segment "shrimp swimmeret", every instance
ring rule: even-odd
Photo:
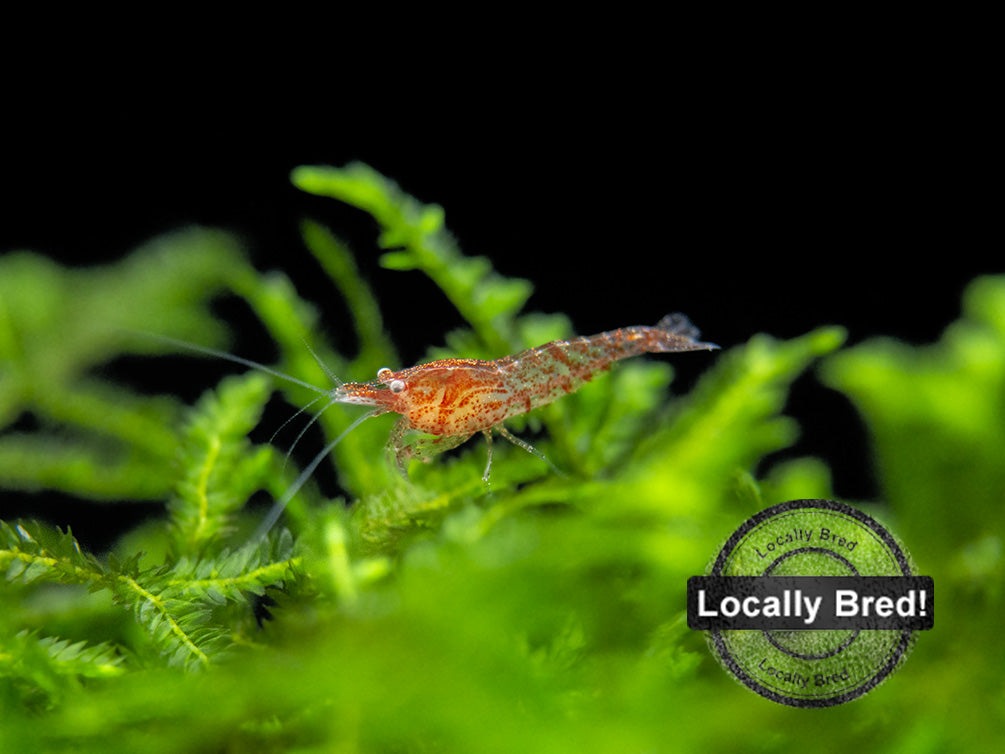
[[[350,427],[321,451],[276,504],[262,528],[267,530],[329,452],[358,424],[371,417],[391,412],[401,415],[388,438],[387,449],[393,454],[399,471],[407,479],[407,462],[413,458],[427,462],[436,454],[458,446],[480,431],[488,442],[488,458],[483,477],[487,482],[491,468],[493,431],[540,458],[548,460],[532,446],[509,433],[503,423],[508,418],[534,410],[580,388],[598,372],[609,368],[612,362],[647,352],[673,352],[717,349],[715,344],[697,341],[699,333],[685,315],[677,313],[665,316],[657,325],[627,327],[590,336],[554,341],[497,360],[443,359],[397,371],[382,367],[373,381],[343,383],[327,391],[254,362],[211,349],[194,347],[198,350],[246,365],[309,388],[325,396],[329,403],[369,406],[372,410],[354,421]],[[420,431],[433,437],[405,440],[409,431]]]

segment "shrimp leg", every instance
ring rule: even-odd
[[[515,445],[519,447],[543,461],[558,475],[562,477],[566,476],[563,472],[556,467],[545,454],[527,442],[509,432],[505,426],[501,424],[494,428],[498,430],[503,437]],[[487,481],[488,473],[488,469],[487,467],[485,476]],[[491,461],[491,454],[489,460]]]
[[[408,480],[407,463],[413,458],[427,464],[434,456],[459,446],[468,440],[475,433],[458,435],[443,435],[428,437],[406,438],[407,433],[411,428],[406,418],[402,417],[395,425],[385,448],[394,456],[397,467],[404,479]],[[482,477],[485,482],[489,480],[492,463],[493,449],[492,432],[497,431],[507,440],[548,464],[559,476],[565,476],[544,454],[529,443],[515,436],[501,424],[481,431],[486,440],[487,452],[487,461]]]
[[[436,455],[461,445],[469,439],[473,433],[457,435],[440,435],[429,437],[406,437],[407,433],[413,429],[407,418],[402,416],[395,424],[390,435],[385,449],[393,455],[398,469],[402,476],[408,481],[407,466],[408,460],[415,459],[427,463]]]

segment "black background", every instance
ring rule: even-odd
[[[323,312],[327,337],[351,349],[344,311],[298,239],[298,221],[311,216],[348,240],[384,309],[386,326],[406,362],[415,362],[461,319],[422,275],[383,270],[377,264],[376,225],[363,213],[293,189],[288,174],[295,165],[367,162],[423,202],[443,205],[447,223],[467,255],[486,255],[501,274],[531,279],[536,287],[528,309],[569,314],[579,334],[656,321],[669,311],[685,311],[708,339],[728,348],[760,332],[788,339],[827,323],[846,326],[852,344],[878,334],[920,344],[934,340],[957,315],[963,286],[977,274],[1000,271],[1000,236],[986,237],[993,195],[988,187],[987,101],[980,91],[931,70],[847,78],[841,68],[779,78],[746,72],[740,67],[711,86],[656,80],[625,88],[542,82],[529,100],[517,89],[487,85],[475,101],[434,91],[409,108],[377,107],[350,91],[311,92],[311,110],[240,99],[205,112],[190,107],[185,89],[161,94],[152,107],[135,108],[129,99],[69,105],[55,117],[27,118],[5,148],[0,251],[27,248],[71,264],[108,263],[157,234],[194,222],[238,232],[258,269],[282,269]],[[797,384],[787,409],[802,425],[801,443],[786,455],[819,454],[834,468],[836,494],[858,500],[879,495],[863,427],[848,402],[808,377]],[[268,347],[239,308],[222,306],[239,327],[234,349],[249,358],[270,359]],[[190,399],[215,382],[216,375],[198,370],[160,376],[156,389],[176,389]],[[108,510],[73,503],[51,516],[79,531]],[[674,359],[679,391],[691,384],[710,359]],[[30,511],[40,500],[3,494],[5,515]]]

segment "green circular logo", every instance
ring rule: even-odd
[[[915,631],[934,626],[934,585],[931,578],[916,576],[906,550],[873,518],[847,505],[827,500],[797,500],[773,506],[752,517],[734,532],[711,563],[707,574],[688,581],[688,626],[705,631],[711,648],[726,669],[751,690],[779,703],[802,707],[830,706],[856,699],[881,683],[904,661],[914,643]]]

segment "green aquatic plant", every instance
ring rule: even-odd
[[[110,552],[90,552],[60,523],[10,519],[0,507],[0,751],[255,751],[582,751],[786,750],[810,735],[820,749],[942,750],[951,744],[976,747],[1001,729],[1002,699],[991,659],[965,684],[952,668],[979,665],[982,647],[927,634],[902,674],[862,700],[818,714],[775,706],[729,680],[684,621],[684,586],[745,516],[785,497],[830,497],[829,473],[818,458],[764,465],[772,453],[792,445],[799,427],[783,414],[790,384],[823,358],[825,381],[855,399],[872,429],[884,499],[863,503],[905,537],[922,568],[935,576],[939,599],[982,618],[970,635],[987,640],[1001,616],[1002,403],[1005,387],[1005,286],[998,280],[979,281],[968,296],[967,315],[932,352],[890,343],[867,343],[837,354],[845,333],[831,326],[785,342],[762,334],[711,359],[706,373],[689,394],[671,394],[673,370],[665,358],[625,360],[578,392],[534,414],[545,430],[535,443],[566,475],[514,447],[499,447],[490,487],[481,481],[485,450],[473,442],[429,464],[414,464],[405,483],[380,452],[390,425],[377,419],[362,423],[335,448],[331,460],[343,496],[330,501],[308,483],[264,540],[249,536],[263,514],[248,503],[260,489],[278,500],[297,473],[272,446],[248,439],[274,389],[303,406],[318,394],[259,372],[228,376],[191,406],[172,396],[146,394],[101,376],[100,367],[126,355],[164,356],[179,347],[138,330],[225,348],[226,330],[207,305],[224,292],[245,299],[278,350],[274,369],[323,388],[328,374],[373,375],[381,365],[401,366],[381,319],[378,297],[360,276],[353,256],[330,229],[306,220],[303,241],[348,305],[356,337],[356,353],[345,355],[314,337],[317,314],[281,272],[259,273],[225,233],[197,228],[171,233],[105,269],[67,270],[34,253],[10,253],[0,260],[0,491],[57,491],[122,507],[143,499],[161,502],[163,514],[126,531]],[[464,256],[445,228],[442,208],[423,204],[366,165],[302,167],[292,174],[298,188],[355,206],[377,220],[384,267],[428,275],[465,322],[429,354],[491,358],[572,334],[568,318],[524,311],[531,283],[501,277],[486,258]],[[355,418],[336,407],[318,420],[332,440]],[[993,700],[982,717],[973,711],[982,694]],[[957,736],[953,726],[968,715],[974,720]]]

